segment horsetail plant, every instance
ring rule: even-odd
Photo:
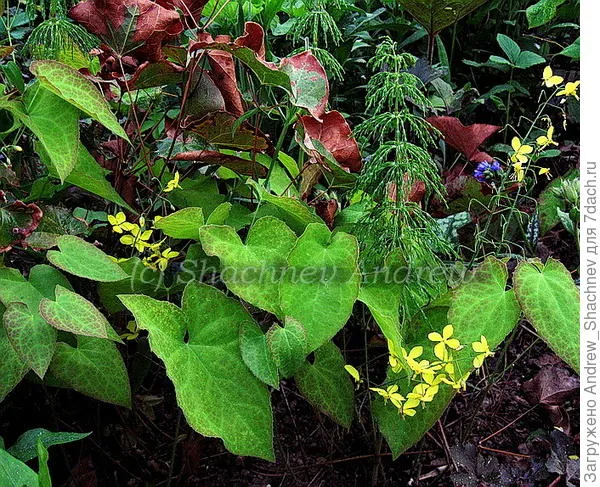
[[[77,2],[70,0],[27,0],[27,13],[32,19],[38,14],[44,19],[32,32],[24,46],[24,52],[30,55],[34,60],[49,59],[61,61],[76,68],[88,67],[90,59],[89,51],[100,44],[98,39],[87,31],[83,27],[72,22],[67,17],[68,8]]]
[[[436,196],[443,199],[444,191],[438,168],[427,149],[435,147],[438,133],[419,113],[425,113],[432,106],[423,92],[422,81],[407,70],[416,63],[416,57],[406,53],[397,53],[396,44],[388,37],[382,43],[369,63],[371,68],[378,71],[367,84],[366,112],[371,116],[356,128],[356,135],[364,140],[371,151],[356,188],[358,194],[369,203],[369,209],[357,225],[357,232],[362,243],[363,266],[370,267],[379,265],[392,250],[399,248],[409,266],[423,266],[438,267],[440,262],[436,252],[446,253],[450,251],[448,243],[441,237],[436,221],[422,208],[422,204],[414,194],[422,187],[426,198]]]
[[[293,44],[304,42],[304,46],[298,49],[294,53],[310,50],[323,66],[332,79],[343,80],[343,67],[329,51],[330,44],[337,47],[343,41],[343,36],[334,18],[328,10],[330,8],[341,10],[347,9],[347,4],[342,0],[310,0],[307,4],[307,10],[294,24],[290,32]],[[325,49],[318,46],[322,40]]]

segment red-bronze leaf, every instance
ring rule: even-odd
[[[208,0],[156,0],[156,3],[168,9],[177,9],[181,10],[186,17],[190,17],[196,20],[201,16],[203,8],[208,2]]]
[[[492,157],[486,153],[479,150],[479,147],[484,144],[486,140],[501,129],[502,127],[493,125],[481,124],[473,124],[466,127],[457,117],[441,116],[434,116],[427,119],[428,122],[439,130],[443,135],[445,142],[455,149],[464,154],[469,161],[481,162],[486,161],[493,161]]]
[[[312,156],[318,159],[322,159],[311,140],[316,140],[320,142],[326,150],[330,153],[340,166],[349,172],[359,172],[362,165],[362,159],[358,145],[352,134],[350,127],[342,115],[336,111],[331,111],[324,114],[322,118],[322,122],[311,116],[304,116],[300,117],[300,122],[304,128],[304,142],[307,148],[315,149]]]
[[[335,216],[338,209],[338,205],[337,200],[331,199],[329,200],[319,200],[315,202],[310,204],[310,206],[313,206],[318,216],[321,217],[328,227],[333,228],[334,224]]]
[[[141,61],[158,61],[164,57],[161,49],[163,42],[180,34],[184,28],[178,13],[172,9],[168,9],[150,0],[85,0],[72,8],[68,14],[71,18],[85,27],[88,31],[101,37],[112,49],[118,56],[131,55]]]
[[[238,88],[236,72],[233,57],[228,51],[216,50],[207,50],[203,52],[207,57],[211,70],[208,74],[221,93],[225,104],[225,110],[239,117],[244,113],[244,107],[241,94]],[[195,44],[207,46],[219,42],[230,43],[230,36],[218,36],[216,41],[210,34],[204,33],[200,33]]]

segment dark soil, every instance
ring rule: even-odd
[[[135,378],[148,371],[135,392],[133,410],[128,410],[100,403],[72,391],[46,388],[24,380],[0,407],[1,428],[8,446],[27,428],[42,427],[56,431],[93,432],[88,438],[76,443],[51,447],[50,464],[55,486],[262,486],[445,486],[462,485],[485,486],[564,486],[566,476],[552,471],[550,459],[577,453],[576,441],[561,433],[567,447],[557,454],[550,435],[556,415],[550,416],[545,408],[528,401],[522,386],[544,366],[561,366],[547,347],[528,330],[526,324],[519,329],[508,347],[488,363],[488,376],[474,376],[466,393],[456,396],[441,421],[414,447],[394,462],[385,443],[375,432],[364,391],[358,393],[358,413],[351,429],[347,431],[316,411],[298,395],[292,381],[283,382],[280,390],[273,393],[276,433],[276,463],[234,456],[224,449],[220,440],[202,437],[189,428],[177,407],[173,388],[161,364],[143,358],[145,339],[129,345],[129,365],[135,389]],[[578,404],[574,398],[565,403],[562,427],[567,433],[578,430]],[[359,359],[365,351],[346,348],[347,355]],[[568,458],[558,458],[564,465]]]

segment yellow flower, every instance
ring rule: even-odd
[[[348,374],[352,377],[357,384],[362,382],[362,380],[359,373],[357,369],[351,365],[346,364],[348,365],[344,365],[344,368]]]
[[[546,175],[548,178],[549,179],[551,178],[550,169],[548,168],[540,168],[539,173],[537,173],[541,176],[542,175]]]
[[[177,188],[182,189],[183,189],[180,185],[179,183],[180,179],[180,175],[178,171],[177,170],[172,180],[168,181],[168,182],[164,190],[164,192],[170,192]]]
[[[511,156],[511,161],[514,163],[520,162],[521,163],[526,163],[529,159],[526,155],[533,153],[533,148],[529,145],[525,145],[520,141],[518,137],[514,137],[511,142],[512,147],[514,152]]]
[[[412,417],[416,414],[416,410],[415,408],[419,406],[420,402],[418,399],[409,399],[402,405],[401,409],[401,413],[404,415]]]
[[[514,177],[518,182],[522,182],[524,178],[525,174],[522,163],[518,162],[514,164],[513,165],[514,173]]]
[[[176,258],[180,253],[176,251],[172,251],[170,247],[161,252],[156,254],[156,263],[158,267],[161,271],[165,271],[171,259]]]
[[[430,364],[430,362],[426,360],[421,360],[423,361],[409,363],[410,368],[414,371],[415,375],[419,375],[428,383],[433,381],[435,376],[436,372],[442,368],[442,364]]]
[[[130,231],[131,228],[133,228],[133,224],[126,221],[126,216],[123,212],[119,212],[115,215],[107,215],[108,222],[112,225],[112,231],[119,234],[125,231]]]
[[[396,408],[401,409],[403,403],[405,399],[402,395],[398,393],[398,385],[392,385],[387,387],[387,389],[375,388],[371,388],[369,389],[377,393],[384,398],[385,405],[389,399]]]
[[[473,359],[473,364],[475,368],[480,368],[486,358],[495,355],[490,349],[486,337],[482,335],[480,341],[473,342],[472,345],[473,350],[479,354]]]
[[[415,399],[421,402],[431,402],[439,390],[439,386],[437,385],[431,386],[425,383],[422,383],[415,386],[412,392],[407,395],[407,399]]]
[[[410,368],[415,371],[414,366],[419,365],[416,359],[420,357],[423,353],[423,348],[424,347],[420,346],[413,347],[408,354],[404,348],[401,349],[402,356]]]
[[[121,337],[120,338],[128,340],[133,340],[139,336],[139,330],[135,321],[132,321],[128,322],[127,327],[126,327],[128,331],[123,333],[119,335]]]
[[[558,146],[558,143],[553,140],[554,128],[551,124],[545,136],[541,136],[536,139],[536,142],[540,149],[544,149],[549,146],[552,145]]]
[[[454,389],[459,390],[461,389],[466,390],[466,383],[469,376],[469,373],[464,374],[460,379],[456,379],[454,378],[451,380],[447,378],[442,379],[446,384],[451,385]]]
[[[149,240],[152,234],[151,230],[142,231],[138,225],[132,223],[133,227],[130,231],[130,235],[124,235],[120,238],[120,242],[125,245],[131,246],[136,248],[139,252],[143,252],[145,248],[150,245],[147,241]]]
[[[423,375],[423,380],[430,386],[436,386],[442,383],[446,377],[446,375],[444,374],[439,374],[437,375],[429,375],[427,376]]]
[[[454,332],[452,325],[446,325],[443,330],[441,336],[438,332],[433,332],[429,333],[428,337],[431,341],[435,342],[439,342],[434,347],[434,353],[440,360],[445,361],[447,356],[448,356],[447,347],[454,350],[458,350],[460,348],[460,344],[459,340],[455,338],[451,338]]]
[[[578,95],[577,90],[580,84],[580,80],[573,82],[569,82],[565,85],[564,89],[558,92],[557,95],[559,96],[563,95],[567,97],[572,96],[579,100],[579,96]]]
[[[397,373],[402,370],[403,366],[399,358],[401,353],[404,354],[405,352],[403,348],[400,348],[400,353],[392,340],[388,340],[389,359],[388,360],[393,372]]]
[[[544,85],[549,88],[559,85],[564,81],[564,78],[553,74],[553,72],[550,66],[546,66],[543,72],[543,81],[542,85]]]
[[[143,257],[142,262],[144,266],[153,270],[158,270],[155,260],[153,259],[157,256],[153,255],[148,257]]]

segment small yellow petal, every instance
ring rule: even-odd
[[[450,338],[454,333],[453,325],[449,324],[445,326],[443,330],[443,338],[446,339]]]
[[[473,365],[475,368],[479,368],[482,366],[486,356],[484,355],[486,354],[482,354],[476,356],[473,361]]]
[[[434,353],[437,358],[443,361],[446,359],[446,348],[445,343],[441,342],[437,344],[436,344],[434,348]]]
[[[514,137],[511,142],[511,145],[514,151],[517,152],[518,152],[521,146],[521,143],[518,137]]]
[[[439,342],[443,341],[443,337],[437,332],[432,332],[428,334],[428,338],[430,341]]]

